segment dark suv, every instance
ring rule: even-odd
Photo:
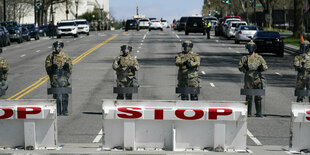
[[[138,26],[138,24],[137,20],[133,19],[129,19],[131,20],[127,20],[125,26],[125,31],[127,31],[131,29],[137,30]]]
[[[185,27],[188,17],[181,17],[180,20],[180,22],[178,26],[178,31],[182,31],[185,30]]]
[[[22,28],[19,24],[18,22],[14,21],[10,21],[6,22],[2,22],[1,25],[1,26],[5,26],[9,32],[10,34],[10,40],[13,41],[17,41],[18,43],[22,43],[23,41],[22,32]]]
[[[36,39],[34,40],[39,40],[39,31],[35,26],[34,24],[23,24],[22,26],[27,28],[30,32],[30,37]]]
[[[203,35],[206,35],[206,29],[204,25],[205,25],[204,21],[203,21],[202,17],[188,17],[185,27],[185,35],[188,35],[190,33],[203,33]]]

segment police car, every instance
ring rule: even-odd
[[[79,34],[82,33],[89,35],[89,23],[84,19],[76,19],[78,20],[74,20],[78,27],[78,30],[77,30]]]
[[[74,36],[76,39],[78,36],[78,27],[75,21],[60,21],[57,25],[57,38],[61,38],[61,36]]]

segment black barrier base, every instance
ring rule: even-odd
[[[137,94],[138,92],[138,87],[114,87],[113,89],[113,93],[118,94]]]
[[[176,94],[200,94],[200,88],[192,87],[177,87],[176,90]]]
[[[50,94],[72,94],[72,87],[59,87],[55,88],[49,88],[48,87],[47,92],[50,96]]]
[[[6,90],[0,89],[0,96],[4,96],[6,94]]]
[[[310,96],[310,90],[295,90],[295,96]]]
[[[241,89],[240,92],[241,95],[258,96],[265,96],[265,89]]]

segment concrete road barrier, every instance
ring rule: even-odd
[[[57,141],[57,124],[56,120],[57,116],[56,104],[54,100],[9,100],[0,100],[0,147],[19,148],[24,148],[29,150],[43,148],[55,148]]]
[[[247,107],[245,102],[239,102],[199,101],[195,102],[187,101],[157,101],[147,100],[137,101],[103,100],[103,150],[111,150],[115,149],[136,151],[141,150],[167,150],[178,151],[197,150],[204,151],[202,150],[227,151],[246,151],[247,123]]]
[[[292,106],[292,112],[291,131],[290,150],[292,153],[296,153],[302,152],[306,150],[310,151],[310,103],[293,103]]]

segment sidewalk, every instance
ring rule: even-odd
[[[164,154],[162,155],[167,154],[167,155],[174,154],[211,154],[209,155],[216,154],[242,154],[246,154],[243,152],[239,153],[233,152],[227,152],[223,153],[219,152],[199,151],[182,151],[178,152],[166,151],[104,151],[100,148],[103,146],[99,143],[68,143],[66,144],[59,145],[59,147],[55,150],[34,150],[30,151],[18,150],[1,150],[0,148],[0,154]],[[287,151],[288,150],[288,146],[249,146],[248,149],[248,153],[260,155],[283,155],[292,154]]]

